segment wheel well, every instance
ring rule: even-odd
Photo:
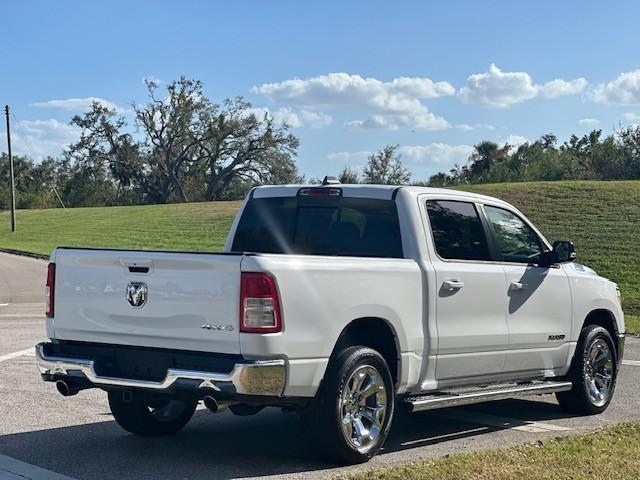
[[[361,345],[371,348],[379,352],[385,360],[390,370],[394,382],[397,386],[398,376],[398,368],[399,360],[398,347],[396,343],[396,336],[393,330],[385,320],[380,318],[361,318],[353,321],[346,326],[340,335],[332,353],[332,357],[336,353],[350,346]]]
[[[590,312],[587,316],[583,324],[583,328],[588,325],[597,325],[606,329],[612,337],[616,350],[616,356],[619,349],[619,341],[617,324],[614,315],[608,310],[602,309],[598,309]]]

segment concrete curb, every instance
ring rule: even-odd
[[[5,248],[0,248],[0,253],[6,253],[21,256],[33,258],[41,260],[49,260],[50,257],[47,255],[40,254],[29,252],[24,251]]]

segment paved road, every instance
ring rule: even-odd
[[[116,425],[110,414],[104,393],[94,390],[84,391],[73,397],[64,398],[56,393],[54,386],[40,381],[30,348],[43,337],[43,288],[46,264],[40,261],[0,254],[0,329],[0,478],[51,478],[52,472],[76,479],[220,479],[268,476],[306,478],[323,478],[346,470],[317,461],[309,450],[294,414],[284,414],[274,409],[266,410],[254,417],[235,417],[229,413],[214,415],[200,409],[193,420],[181,433],[169,438],[147,439],[128,435]],[[559,409],[552,395],[542,396],[533,400],[517,399],[397,417],[384,452],[367,465],[349,468],[368,468],[481,449],[493,448],[594,429],[602,425],[640,418],[640,339],[628,339],[626,359],[632,361],[622,369],[614,401],[605,414],[593,417],[568,417]]]

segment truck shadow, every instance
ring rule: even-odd
[[[302,473],[324,476],[334,475],[337,466],[317,461],[303,436],[296,414],[284,414],[277,410],[269,410],[248,418],[233,417],[229,412],[214,415],[199,410],[191,423],[178,435],[161,438],[141,438],[123,432],[113,420],[103,422],[0,436],[0,453],[78,479],[104,479],[108,478],[129,479],[159,478],[224,479]],[[430,445],[442,444],[439,450],[449,448],[448,442],[483,435],[503,429],[499,426],[483,426],[467,420],[458,422],[445,414],[463,410],[469,415],[470,408],[458,407],[430,413],[409,414],[399,413],[384,450],[369,466],[378,466],[394,462],[394,452]],[[565,417],[556,404],[521,400],[506,400],[483,405],[483,412],[508,412],[509,416],[520,418],[523,425],[530,422]],[[509,423],[508,429],[517,425],[519,421]]]

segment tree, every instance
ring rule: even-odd
[[[364,168],[363,173],[363,183],[372,184],[403,185],[410,181],[410,172],[402,165],[400,157],[397,153],[398,145],[394,146],[386,146],[381,150],[372,154],[368,158],[367,164]]]
[[[345,166],[338,176],[338,180],[343,184],[359,184],[359,178],[358,173],[356,169]]]
[[[183,78],[168,85],[166,95],[159,95],[157,82],[147,81],[148,99],[144,105],[133,104],[137,135],[128,132],[126,119],[103,105],[94,103],[85,115],[73,117],[72,123],[81,128],[81,139],[67,149],[67,155],[73,162],[73,168],[85,178],[94,177],[116,182],[119,196],[121,191],[130,196],[141,191],[144,200],[151,203],[184,202],[192,200],[215,200],[229,197],[260,183],[289,183],[298,178],[295,160],[299,143],[297,138],[288,132],[288,126],[277,124],[270,115],[257,116],[249,103],[241,98],[227,99],[220,105],[211,102],[204,93],[201,81]]]

